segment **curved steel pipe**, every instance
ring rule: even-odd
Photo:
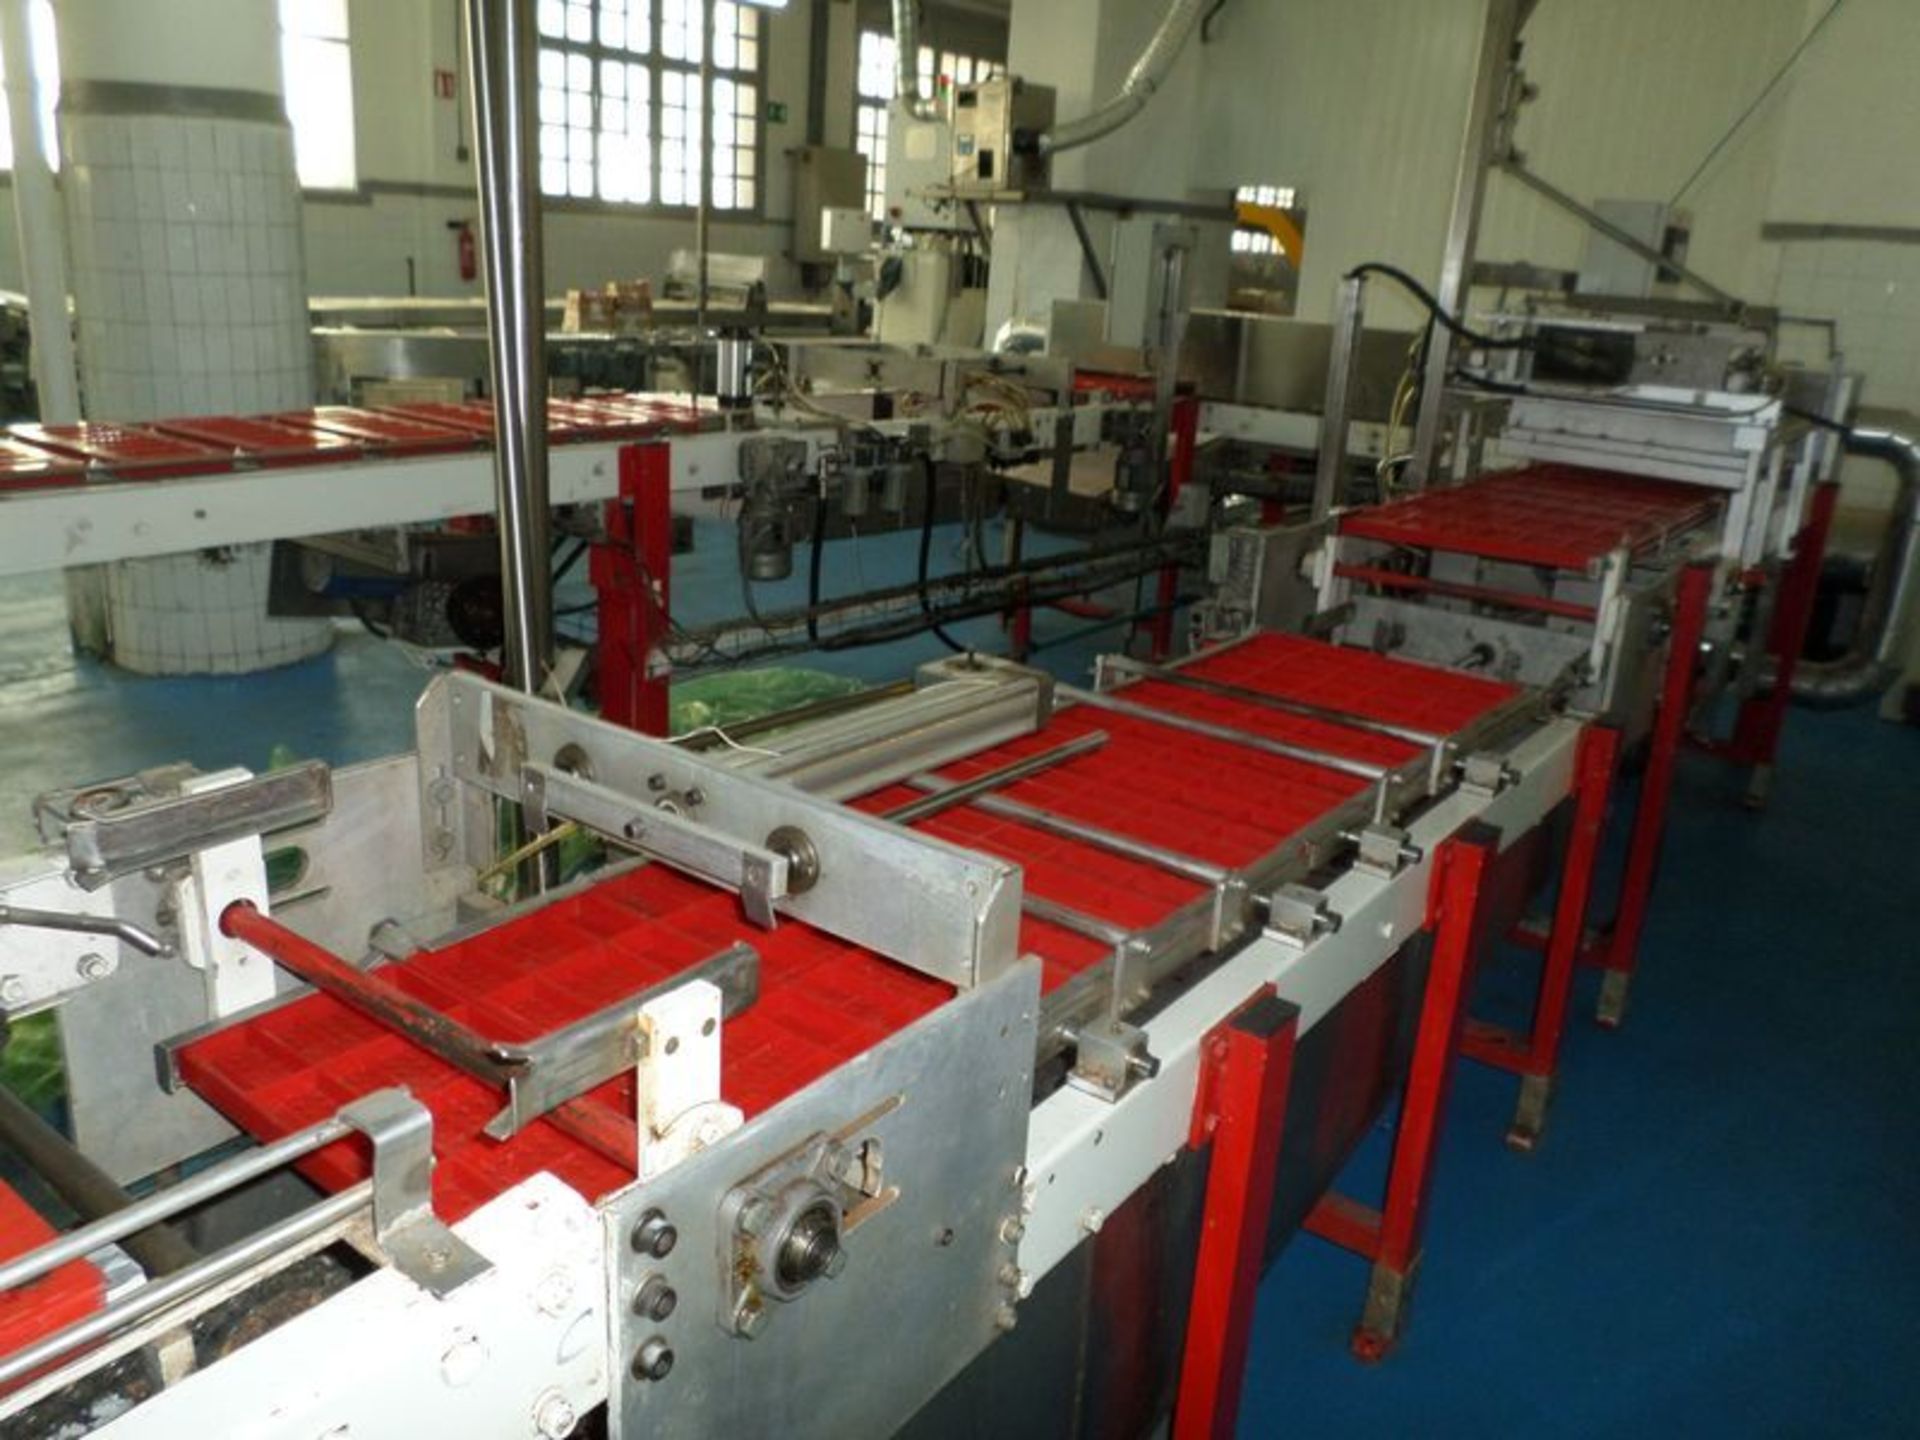
[[[1850,431],[1843,442],[1846,454],[1883,460],[1894,468],[1899,482],[1886,533],[1874,562],[1868,592],[1852,644],[1845,655],[1832,661],[1801,661],[1794,674],[1791,693],[1798,703],[1817,708],[1836,708],[1868,701],[1887,689],[1898,676],[1902,620],[1911,603],[1920,565],[1920,439],[1888,429],[1861,428]]]
[[[1115,131],[1140,112],[1165,80],[1208,4],[1208,0],[1174,0],[1167,13],[1130,71],[1117,95],[1079,119],[1057,126],[1038,137],[1039,153],[1047,155],[1089,144]],[[896,0],[896,12],[899,5],[911,0]]]

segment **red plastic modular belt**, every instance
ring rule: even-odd
[[[529,1039],[660,981],[739,939],[761,952],[760,997],[724,1028],[723,1095],[752,1116],[932,1010],[951,993],[948,986],[791,920],[769,933],[747,927],[733,895],[649,865],[440,950],[426,951],[381,972],[396,984],[495,1039]],[[436,1114],[436,1204],[456,1219],[531,1173],[545,1169],[593,1197],[632,1178],[611,1162],[542,1121],[502,1144],[479,1133],[502,1103],[500,1094],[325,996],[313,995],[208,1037],[183,1050],[180,1069],[193,1088],[262,1139],[300,1128],[378,1086],[408,1085]],[[1104,747],[995,793],[1226,866],[1248,863],[1361,790],[1366,782],[1337,771],[1119,714],[1079,706],[1057,714],[1046,728],[947,768],[956,781],[1098,728],[1111,737]],[[1196,675],[1444,732],[1461,727],[1514,693],[1505,685],[1292,637],[1262,636],[1194,665]],[[1202,893],[1194,881],[962,805],[920,822],[926,832],[1021,864],[1027,891],[1130,929],[1149,926]],[[1140,703],[1355,758],[1397,763],[1416,751],[1391,738],[1147,681],[1125,692]],[[1022,924],[1021,947],[1042,957],[1048,990],[1105,958],[1106,946],[1031,918]],[[352,1183],[365,1169],[359,1147],[342,1143],[309,1159],[307,1173],[330,1188]],[[585,1098],[632,1123],[631,1078],[621,1078]],[[921,793],[900,785],[862,798],[861,808],[881,812]]]
[[[1704,487],[1565,465],[1543,464],[1512,471],[1490,473],[1454,487],[1436,489],[1341,517],[1341,534],[1396,544],[1584,572],[1621,545],[1638,553],[1709,518],[1719,507],[1720,496]]]
[[[105,1301],[104,1280],[100,1271],[87,1260],[74,1260],[29,1283],[0,1293],[0,1356],[11,1354],[99,1310]],[[56,1237],[57,1232],[10,1187],[0,1181],[0,1260],[12,1260]]]

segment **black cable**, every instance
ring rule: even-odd
[[[384,628],[374,622],[368,615],[366,604],[363,600],[355,599],[349,602],[350,610],[366,631],[377,639],[385,640],[391,638],[392,633],[390,629]]]
[[[937,500],[937,479],[935,466],[930,456],[922,455],[921,462],[924,483],[923,496],[923,512],[918,554],[917,583],[921,611],[927,622],[927,627],[947,648],[956,653],[968,653],[969,648],[954,640],[933,617],[933,609],[928,591],[930,554]],[[810,614],[809,623],[813,627],[814,618]]]
[[[1211,28],[1213,21],[1225,7],[1227,0],[1216,0],[1202,19],[1199,27],[1201,44],[1208,44],[1212,42]]]
[[[1830,7],[1807,32],[1800,42],[1743,112],[1710,148],[1686,181],[1674,194],[1669,204],[1675,207],[1700,179],[1714,160],[1733,139],[1798,64],[1814,41],[1841,8],[1845,0],[1832,0]]]
[[[1809,423],[1815,426],[1851,438],[1854,433],[1853,428],[1842,422],[1836,421],[1799,407],[1783,404],[1784,412]]]
[[[1533,340],[1529,337],[1503,339],[1485,334],[1472,328],[1445,310],[1434,295],[1414,277],[1398,267],[1380,262],[1366,262],[1347,272],[1345,278],[1352,280],[1369,275],[1379,275],[1392,280],[1415,297],[1428,311],[1432,318],[1458,337],[1484,349],[1513,350],[1532,348]]]
[[[570,552],[560,560],[553,573],[553,582],[556,584],[565,577],[577,564],[588,548],[588,541],[578,540]]]

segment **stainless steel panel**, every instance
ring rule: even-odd
[[[1018,1216],[1038,1011],[1038,964],[1030,959],[998,981],[957,999],[657,1179],[616,1196],[606,1205],[611,1314],[617,1318],[610,1428],[614,1437],[741,1436],[831,1437],[885,1435],[900,1426],[1002,1331],[1014,1295],[1003,1272],[1015,1258],[1002,1226]],[[721,1203],[735,1187],[824,1132],[853,1144],[880,1141],[884,1203],[873,1206],[844,1233],[845,1269],[766,1309],[763,1327],[749,1340],[729,1331],[733,1236],[721,1227]],[[666,1256],[636,1253],[631,1234],[650,1210],[678,1232]],[[678,1303],[664,1320],[634,1313],[640,1287],[656,1277],[673,1286]],[[659,1380],[636,1380],[629,1366],[650,1345],[671,1350],[671,1372]]]

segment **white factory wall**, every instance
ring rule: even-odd
[[[1772,300],[1790,313],[1832,317],[1847,365],[1863,372],[1865,403],[1920,412],[1920,187],[1913,184],[1914,158],[1920,151],[1920,88],[1913,85],[1913,68],[1920,59],[1920,6],[1909,0],[1848,0],[1809,49],[1781,106],[1787,120],[1765,213],[1778,262]],[[1862,465],[1863,493],[1886,490],[1884,474]],[[1817,355],[1825,343],[1811,331],[1798,336],[1803,353]],[[1807,0],[1808,24],[1816,22],[1832,0]]]
[[[1235,5],[1220,13],[1194,128],[1195,177],[1216,184],[1295,185],[1308,208],[1300,314],[1328,319],[1340,274],[1363,259],[1387,259],[1430,281],[1438,270],[1485,0],[1291,0],[1287,5]],[[1543,0],[1525,30],[1525,70],[1542,92],[1523,115],[1518,138],[1532,168],[1580,198],[1669,198],[1799,38],[1806,0]],[[1770,283],[1769,261],[1757,244],[1779,120],[1766,114],[1727,149],[1689,197],[1695,216],[1693,260],[1704,273],[1735,290]],[[1585,238],[1581,226],[1503,176],[1492,176],[1480,239],[1480,255],[1577,268]],[[1406,322],[1414,312],[1382,297],[1382,320]],[[1265,112],[1256,123],[1252,97],[1265,97]]]

